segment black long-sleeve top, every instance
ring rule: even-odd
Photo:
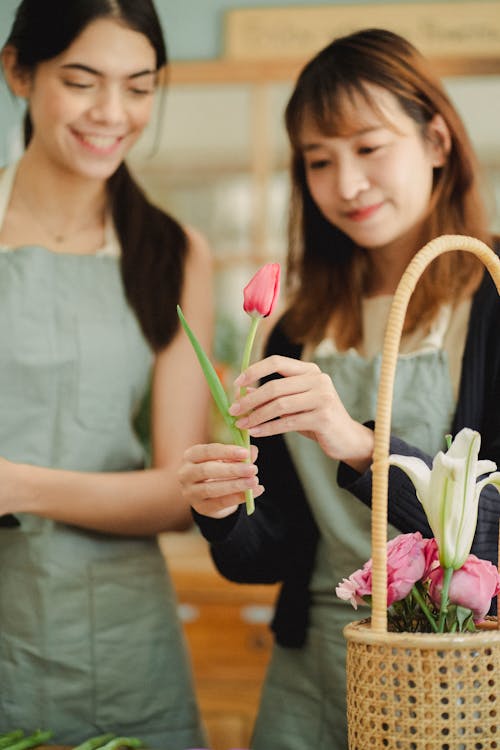
[[[283,646],[300,647],[305,640],[310,600],[309,587],[319,532],[283,437],[279,435],[254,440],[259,449],[258,463],[260,481],[267,490],[257,501],[255,513],[249,517],[241,507],[229,517],[217,521],[192,511],[201,532],[210,543],[212,556],[219,571],[230,580],[245,583],[269,583],[282,582],[272,626],[277,640]],[[473,298],[463,358],[459,394],[451,431],[453,436],[465,426],[479,431],[482,437],[480,457],[500,463],[500,299],[488,273]],[[433,536],[423,509],[416,496],[414,486],[402,470],[392,466],[389,471],[388,521],[402,533],[421,532],[424,537]],[[471,552],[497,565],[500,509],[500,496],[494,487],[488,486],[481,492],[477,527]],[[371,505],[371,471],[359,474],[341,462],[337,477],[339,485],[367,506]],[[301,347],[290,342],[279,322],[268,340],[266,355],[275,354],[300,358]],[[394,436],[390,443],[390,453],[419,456],[431,467],[432,457]]]

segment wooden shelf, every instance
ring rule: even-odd
[[[300,59],[265,60],[254,61],[217,59],[213,60],[187,61],[176,61],[171,63],[167,75],[167,82],[175,85],[188,84],[263,84],[281,81],[291,81],[295,79],[308,58]],[[497,57],[475,58],[461,57],[439,57],[431,58],[431,63],[439,76],[459,76],[500,75],[500,55]]]

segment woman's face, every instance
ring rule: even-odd
[[[446,156],[442,138],[432,122],[425,138],[415,122],[403,111],[395,97],[386,90],[369,85],[368,90],[380,112],[357,94],[352,101],[346,98],[344,106],[345,121],[349,127],[341,136],[331,137],[323,135],[311,120],[305,123],[301,135],[301,145],[307,183],[312,197],[325,217],[360,246],[370,250],[393,249],[400,253],[407,247],[409,256],[418,248],[419,232],[428,210],[433,184],[433,170],[444,163]]]
[[[64,170],[91,179],[107,179],[117,168],[139,136],[150,119],[157,79],[155,51],[146,36],[110,19],[98,19],[87,26],[69,47],[57,57],[39,64],[27,84],[27,95],[33,127],[33,137],[29,148]]]

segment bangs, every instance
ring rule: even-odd
[[[318,132],[327,137],[343,137],[351,134],[354,126],[359,124],[358,106],[361,98],[386,126],[394,128],[389,119],[377,102],[375,94],[370,88],[373,84],[360,80],[332,80],[325,77],[319,77],[311,87],[304,86],[296,91],[289,103],[286,114],[286,126],[291,143],[294,149],[300,149],[303,130],[306,125],[313,125]]]

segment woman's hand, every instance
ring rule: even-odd
[[[260,496],[265,489],[258,484],[256,464],[257,450],[253,445],[251,449],[251,463],[246,461],[248,454],[247,449],[232,445],[225,445],[217,443],[194,445],[185,451],[178,473],[184,499],[200,514],[214,518],[222,518],[234,512],[240,504],[245,502],[245,489],[253,489],[254,498]]]
[[[236,399],[230,408],[230,413],[237,418],[236,427],[248,430],[252,437],[263,437],[295,431],[318,442],[325,453],[331,458],[343,461],[358,471],[364,472],[371,464],[373,448],[373,432],[350,417],[336,391],[330,376],[322,372],[316,364],[277,355],[273,355],[252,365],[236,379],[235,384],[238,388],[249,386],[272,374],[278,374],[284,377],[271,380]]]

